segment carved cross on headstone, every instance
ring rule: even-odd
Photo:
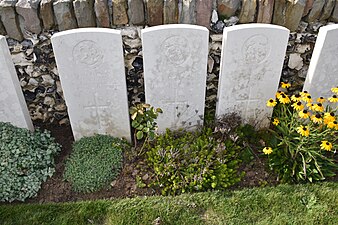
[[[101,105],[99,104],[98,93],[95,93],[94,96],[94,104],[89,106],[84,106],[84,109],[93,110],[95,113],[95,117],[97,121],[97,123],[99,127],[99,129],[102,129],[103,127],[104,122],[103,113],[101,113],[105,111],[105,110],[109,111],[110,105],[104,105],[106,104]]]

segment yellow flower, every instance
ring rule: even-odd
[[[291,102],[289,98],[286,94],[284,94],[284,93],[280,95],[278,99],[282,104],[286,104]]]
[[[302,97],[302,100],[308,103],[311,103],[312,101],[312,99],[310,95],[305,95],[307,96]]]
[[[292,84],[288,83],[281,82],[281,87],[284,88],[289,88],[292,86],[290,85]]]
[[[330,124],[328,123],[332,122],[336,120],[335,118],[335,114],[332,112],[330,113],[326,112],[328,113],[324,113],[324,123],[326,124]]]
[[[333,96],[328,98],[328,99],[330,102],[334,102],[334,103],[338,102],[338,98],[337,95],[333,95]]]
[[[319,103],[323,103],[327,100],[326,99],[322,97],[318,97],[320,98],[317,98],[317,102]]]
[[[297,102],[301,100],[301,95],[299,94],[295,94],[297,95],[292,95],[291,98],[292,101]]]
[[[332,147],[332,143],[331,143],[327,141],[320,141],[322,142],[320,146],[321,148],[321,149],[329,151],[331,151]]]
[[[311,120],[315,123],[320,124],[324,121],[323,120],[320,114],[316,113],[318,114],[311,116]]]
[[[300,102],[296,102],[292,104],[292,106],[295,110],[299,111],[304,109],[304,105]]]
[[[308,104],[306,105],[310,110],[314,110],[314,104],[310,103],[306,103]]]
[[[273,123],[272,121],[273,125],[277,126],[280,122],[277,118],[274,118],[274,119]]]
[[[272,153],[273,152],[271,147],[264,147],[263,149],[263,153],[268,155]]]
[[[307,127],[309,126],[304,126],[302,125],[296,128],[297,133],[301,134],[303,136],[309,136],[310,132],[309,128]]]
[[[313,109],[318,112],[323,112],[324,110],[324,105],[323,107],[322,103],[316,103],[318,104],[314,104]]]
[[[277,91],[275,96],[277,97],[275,98],[279,98],[281,94],[285,94],[285,93],[281,91]]]
[[[335,129],[338,130],[338,122],[336,121],[332,121],[328,123],[327,126],[327,127],[331,129]]]
[[[271,98],[267,101],[266,105],[269,107],[273,107],[276,106],[277,102],[277,101]]]
[[[310,117],[310,112],[307,110],[303,110],[298,113],[298,114],[300,118],[306,119]]]
[[[331,88],[331,91],[334,93],[338,94],[338,86],[336,87]]]
[[[307,91],[302,91],[304,92],[300,92],[300,94],[302,98],[307,96],[310,95]]]

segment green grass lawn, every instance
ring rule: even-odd
[[[271,187],[248,189],[238,191],[220,192],[212,192],[192,194],[186,194],[174,197],[140,197],[128,199],[108,200],[53,204],[28,204],[0,205],[0,224],[40,224],[56,225],[69,224],[79,225],[84,224],[114,224],[118,225],[127,224],[191,224],[195,225],[202,224],[299,224],[338,224],[338,183],[321,183],[317,184],[295,185],[281,185],[277,187]]]

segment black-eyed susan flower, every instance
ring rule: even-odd
[[[302,98],[307,96],[310,95],[307,91],[302,91],[304,92],[300,92],[300,94]]]
[[[328,113],[324,113],[324,117],[323,117],[325,125],[326,124],[327,124],[336,120],[335,115],[333,112],[326,112]]]
[[[333,122],[329,122],[327,125],[327,127],[331,129],[335,129],[338,130],[338,122],[336,121],[331,121]]]
[[[272,107],[276,106],[277,102],[275,99],[270,98],[267,102],[266,104],[268,107]]]
[[[287,104],[291,102],[289,98],[286,94],[282,93],[279,97],[278,100],[283,104]]]
[[[273,151],[271,147],[264,147],[263,149],[263,153],[268,155],[272,153]]]
[[[333,96],[328,98],[329,102],[335,103],[338,102],[338,96],[337,95],[333,95]]]
[[[304,126],[302,125],[296,128],[297,133],[301,134],[303,136],[309,136],[310,132],[309,128],[308,126]]]
[[[290,85],[292,84],[288,83],[281,82],[281,87],[284,88],[289,88],[292,86]]]
[[[278,98],[279,98],[281,94],[285,94],[285,93],[281,91],[277,91],[275,95],[277,99]]]
[[[332,143],[331,143],[328,141],[321,141],[321,146],[320,144],[321,149],[328,151],[331,151],[332,147]]]
[[[327,100],[323,97],[319,97],[318,99],[317,97],[317,102],[319,103],[323,103]]]
[[[338,86],[336,87],[331,88],[331,91],[334,93],[338,94]]]
[[[273,125],[277,126],[280,122],[277,118],[274,118],[273,123],[272,121]]]
[[[301,110],[301,112],[300,110],[298,114],[300,118],[306,119],[310,117],[310,112],[307,110]]]
[[[292,104],[292,106],[295,110],[299,111],[304,109],[304,105],[299,101],[300,102],[296,102]]]
[[[324,107],[322,103],[318,103],[313,105],[313,110],[319,112],[323,112],[324,111]]]
[[[320,114],[317,113],[317,114],[311,116],[311,120],[315,123],[320,124],[324,121],[323,120]]]
[[[302,100],[308,103],[312,103],[312,99],[311,95],[307,95],[303,97],[302,96]]]
[[[306,103],[308,104],[305,106],[307,106],[309,110],[314,110],[314,104],[310,103]]]
[[[297,102],[301,100],[301,95],[299,94],[295,94],[297,95],[293,95],[292,94],[291,99],[293,102]]]

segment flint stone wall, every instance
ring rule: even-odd
[[[256,5],[252,4],[242,13],[244,1],[236,0],[212,1],[213,4],[202,4],[202,1],[196,0],[196,4],[190,4],[190,1],[174,0],[165,0],[163,6],[163,11],[157,9],[149,10],[157,1],[147,1],[143,8],[144,21],[142,26],[134,26],[128,17],[132,8],[129,7],[134,1],[114,0],[110,1],[98,0],[80,0],[84,4],[93,2],[94,6],[91,18],[95,18],[95,26],[110,27],[122,30],[124,49],[125,65],[127,72],[127,83],[129,104],[144,101],[143,63],[140,30],[151,23],[156,24],[161,22],[153,20],[158,16],[153,13],[159,13],[163,23],[177,23],[182,20],[183,16],[192,15],[197,24],[202,23],[206,27],[208,23],[200,15],[200,10],[204,10],[203,15],[211,15],[208,19],[210,34],[206,98],[206,112],[211,112],[215,109],[218,81],[221,48],[222,42],[222,32],[224,27],[239,24],[241,14],[252,14],[251,10],[255,9],[254,22],[263,22],[268,23],[274,20],[283,21],[283,17],[278,17],[278,7],[297,7],[291,1],[267,0],[256,0]],[[56,121],[61,124],[68,123],[68,117],[50,40],[52,34],[59,31],[79,27],[79,20],[75,8],[76,4],[71,0],[45,0],[39,1],[37,13],[39,14],[40,24],[42,32],[38,34],[27,31],[29,26],[25,24],[20,15],[15,11],[17,0],[0,0],[0,33],[7,34],[7,40],[21,85],[32,119],[48,122]],[[297,25],[296,30],[290,33],[288,46],[283,68],[282,81],[288,81],[294,84],[291,90],[301,90],[305,79],[319,28],[327,24],[338,22],[338,0],[334,0],[336,4],[324,5],[318,14],[318,7],[313,2],[308,0],[303,8],[301,21],[294,21]],[[329,8],[334,5],[328,18]],[[185,11],[182,15],[182,6],[183,2]],[[50,16],[47,12],[53,12],[54,16]],[[196,10],[191,11],[192,5]],[[143,3],[138,1],[137,5]],[[309,18],[311,14],[311,23]]]

